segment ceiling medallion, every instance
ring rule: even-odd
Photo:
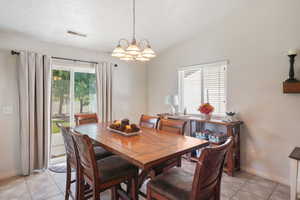
[[[135,36],[135,0],[133,0],[133,38],[131,44],[128,40],[124,39],[120,39],[117,46],[113,51],[111,55],[120,59],[120,60],[131,61],[143,61],[141,62],[147,61],[156,56],[154,51],[152,49],[148,40],[146,39],[140,40],[142,41],[137,42]]]

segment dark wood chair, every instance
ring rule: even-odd
[[[147,200],[153,200],[151,199],[162,200],[220,200],[220,193],[221,181],[224,163],[226,155],[229,150],[232,143],[232,138],[229,138],[224,144],[217,147],[210,147],[204,148],[199,159],[196,164],[196,169],[194,175],[191,174],[179,168],[174,168],[150,180],[147,186]]]
[[[140,124],[139,122],[140,127],[149,128],[157,128],[158,124],[160,118],[155,116],[143,115],[142,115],[140,119]]]
[[[187,123],[187,121],[181,120],[165,119],[161,119],[159,122],[158,129],[164,131],[176,134],[184,135],[184,131]],[[152,178],[176,166],[179,167],[181,167],[181,155],[180,157],[174,158],[167,161],[159,165],[154,167],[151,172],[150,175]]]
[[[99,120],[97,114],[95,113],[90,113],[88,114],[84,113],[74,114],[76,124],[77,126],[80,125],[91,123],[98,123]]]
[[[77,164],[75,152],[75,148],[73,140],[70,132],[70,128],[69,127],[65,127],[61,124],[57,122],[57,125],[61,130],[62,135],[66,152],[66,165],[67,170],[66,175],[66,184],[65,199],[68,200],[70,195],[74,200],[78,195],[76,194],[72,194],[71,189],[71,184],[76,182],[76,179],[72,179],[71,175],[72,169],[77,169]],[[112,155],[111,153],[98,146],[94,146],[95,155],[97,160],[99,160]]]
[[[168,132],[174,133],[177,134],[184,135],[185,128],[187,123],[188,122],[184,120],[166,119],[161,119],[159,122],[158,129],[161,130]]]
[[[88,113],[90,114],[82,113],[78,113],[80,114],[75,114],[74,116],[75,118],[76,126],[92,123],[98,123],[99,121],[98,117],[96,113]],[[101,147],[100,146],[97,142],[93,141],[93,145],[98,147],[100,149],[102,148],[102,152],[107,151],[106,153],[109,154],[114,155],[110,152]]]
[[[65,127],[61,125],[63,124],[57,123],[57,125],[61,130],[62,135],[66,152],[66,176],[65,199],[68,200],[70,195],[73,199],[77,196],[77,194],[74,196],[71,191],[71,184],[76,182],[76,179],[72,180],[71,181],[72,177],[71,176],[72,168],[75,169],[77,168],[75,152],[73,140],[71,134],[69,133],[70,129],[69,127]]]
[[[105,158],[97,161],[91,139],[87,135],[83,135],[72,131],[71,130],[75,145],[75,149],[77,161],[77,171],[79,183],[79,198],[80,200],[84,199],[84,184],[82,183],[87,183],[92,190],[92,199],[96,200],[100,200],[100,193],[105,190],[110,189],[112,190],[112,199],[118,200],[120,194],[123,199],[126,193],[121,190],[120,184],[124,182],[128,183],[130,194],[132,200],[137,200],[138,196],[137,195],[138,168],[128,162],[120,157],[116,155]]]

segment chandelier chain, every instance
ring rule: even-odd
[[[137,38],[136,37],[135,32],[135,0],[133,0],[133,39]]]

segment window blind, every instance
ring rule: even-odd
[[[198,108],[200,104],[208,102],[215,107],[214,114],[224,114],[226,110],[226,74],[227,62],[218,62],[209,64],[199,65],[183,68],[179,70],[179,87],[180,105],[180,109],[182,112],[185,108],[189,114],[199,114]]]
[[[183,100],[184,104],[184,108],[186,108],[187,112],[190,113],[196,113],[197,111],[197,107],[200,103],[202,98],[202,94],[203,92],[201,88],[202,82],[201,84],[202,70],[200,69],[196,69],[198,70],[190,70],[184,71],[183,90],[183,98],[180,98]]]
[[[215,114],[221,114],[226,112],[225,108],[226,104],[225,93],[225,70],[226,70],[224,66],[213,66],[209,67],[204,67],[203,70],[203,87],[207,95],[208,92],[209,99],[209,103],[214,106],[215,110],[214,111]],[[206,96],[206,102],[208,101]]]

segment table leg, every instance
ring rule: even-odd
[[[240,126],[236,126],[235,130],[236,132],[235,134],[237,138],[236,151],[236,161],[235,159],[236,165],[236,169],[239,170],[240,170],[240,161],[241,163],[240,158]]]
[[[290,162],[290,194],[291,192],[290,200],[297,200],[297,189],[298,173],[298,161],[293,159],[291,159]]]
[[[192,136],[193,132],[193,120],[189,120],[189,136]],[[191,157],[192,153],[190,152],[186,154],[186,158],[190,161],[191,161]]]
[[[227,156],[227,173],[229,176],[233,176],[234,171],[236,166],[235,167],[235,162],[234,151],[236,147],[236,141],[235,141],[236,139],[233,132],[233,128],[231,127],[227,127],[227,132],[228,136],[232,136],[233,142],[232,146],[229,150]]]
[[[140,190],[142,186],[146,180],[149,176],[151,172],[151,169],[145,169],[143,170],[139,173],[139,174],[137,182],[137,193],[145,198],[146,198],[146,194],[141,191]],[[131,191],[132,187],[131,184],[133,183],[129,182],[127,184],[127,191],[125,196],[124,193],[121,188],[120,190],[119,188],[118,192],[120,196],[120,197],[122,200],[126,200],[126,195],[129,196],[130,196]]]
[[[142,186],[146,180],[149,176],[151,171],[151,169],[144,169],[144,171],[143,169],[139,175],[138,180],[138,185],[137,190],[139,195],[140,195],[146,199],[147,195],[146,197],[146,194],[141,191],[140,190]]]
[[[150,172],[150,169],[144,169],[144,171],[143,169],[139,175],[138,180],[138,189],[140,189],[145,181],[147,179]]]
[[[234,174],[234,169],[233,171],[234,167],[234,162],[233,153],[231,149],[230,149],[227,156],[227,173],[229,176],[233,176]]]

